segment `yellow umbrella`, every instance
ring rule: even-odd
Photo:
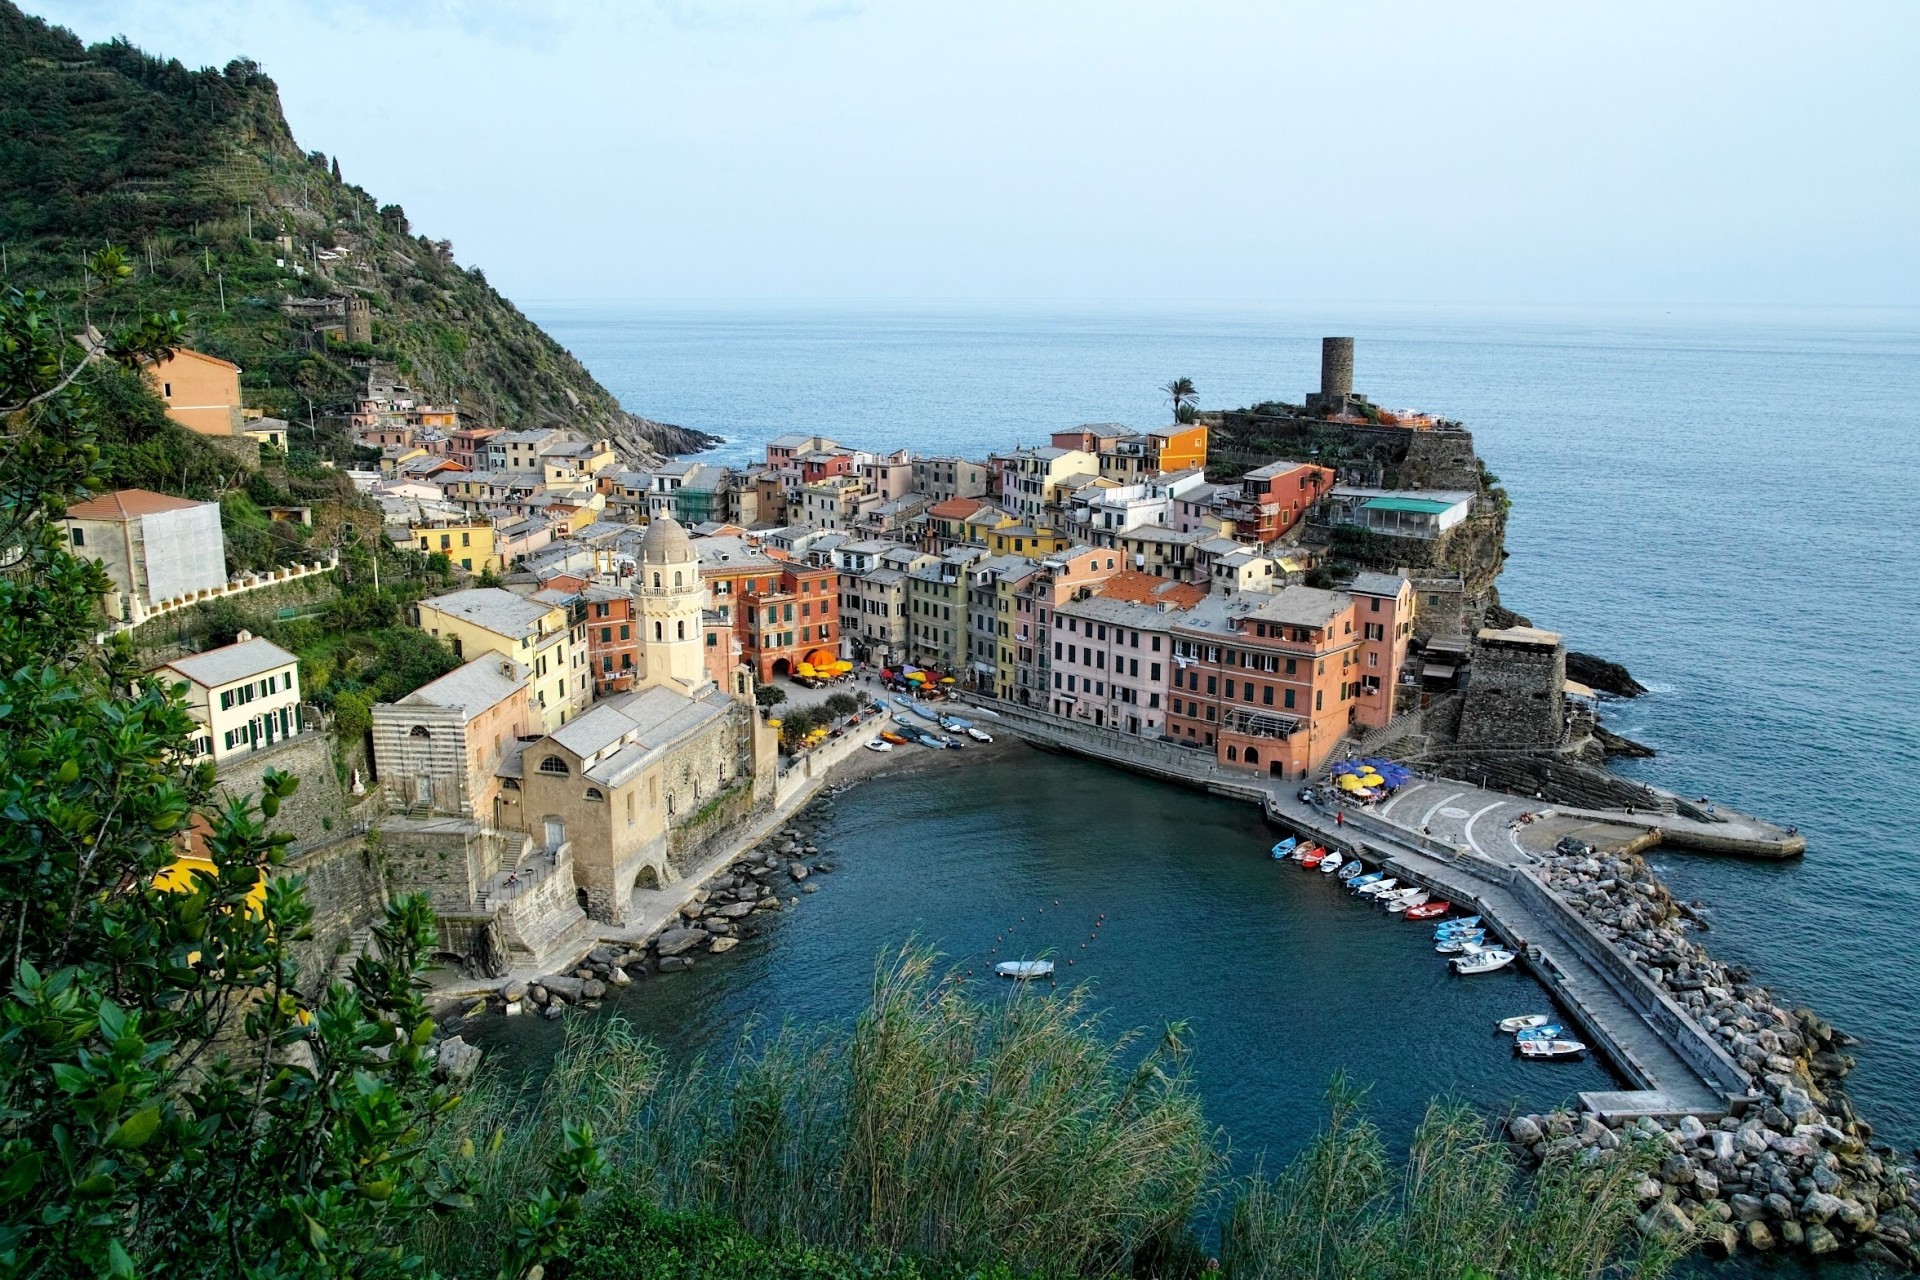
[[[844,660],[838,660],[833,665],[833,671],[840,673],[850,672],[855,668],[852,662]]]
[[[940,683],[944,685],[952,685],[956,683],[955,677],[948,676],[941,679]]]
[[[795,670],[797,674],[810,677],[816,675],[815,667],[807,663],[803,662],[796,665]]]
[[[1336,785],[1349,792],[1358,791],[1364,789],[1364,785],[1355,775],[1348,774],[1338,776],[1335,780]]]
[[[1363,786],[1370,787],[1384,785],[1384,778],[1377,773],[1369,772],[1359,776],[1359,780]]]

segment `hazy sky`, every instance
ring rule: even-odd
[[[1920,4],[1673,0],[1592,4],[1363,0],[1128,3],[1025,0],[462,3],[452,0],[26,0],[26,6],[94,41],[117,34],[193,65],[254,56],[276,80],[301,145],[338,154],[344,171],[519,299],[993,298],[1546,303],[1910,304],[1920,301]]]

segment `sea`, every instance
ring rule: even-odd
[[[525,308],[636,413],[721,436],[713,460],[748,462],[782,432],[820,433],[859,447],[979,456],[1089,421],[1155,428],[1171,419],[1162,385],[1188,376],[1206,408],[1298,399],[1317,384],[1320,337],[1355,336],[1355,387],[1381,406],[1422,408],[1463,422],[1513,500],[1502,600],[1578,648],[1624,663],[1651,692],[1603,707],[1604,722],[1659,752],[1622,772],[1800,827],[1809,841],[1804,859],[1771,863],[1660,851],[1653,862],[1679,895],[1705,904],[1713,952],[1861,1039],[1849,1092],[1879,1135],[1907,1148],[1920,1141],[1920,657],[1920,311],[1559,310],[1038,303],[939,306],[689,306],[545,303]],[[974,969],[1017,939],[1061,947],[1115,1029],[1181,1024],[1211,1116],[1243,1164],[1282,1162],[1311,1137],[1333,1071],[1370,1086],[1385,1131],[1402,1140],[1434,1094],[1494,1107],[1548,1104],[1605,1080],[1594,1064],[1525,1071],[1487,1034],[1490,1018],[1540,1003],[1531,979],[1448,980],[1415,927],[1388,923],[1323,882],[1266,859],[1268,834],[1248,807],[1165,788],[1084,762],[1028,753],[1019,760],[866,782],[841,797],[826,837],[843,866],[766,938],[623,997],[622,1010],[672,1046],[719,1053],[748,1025],[850,1017],[864,997],[876,957],[914,935]],[[526,1021],[504,1044],[527,1059],[550,1050],[551,1037]]]

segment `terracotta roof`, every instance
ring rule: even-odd
[[[1126,570],[1108,578],[1096,594],[1101,597],[1145,604],[1173,603],[1180,608],[1191,608],[1207,597],[1208,589],[1194,584],[1179,582],[1138,571]]]
[[[989,505],[980,499],[956,497],[941,501],[930,508],[930,514],[937,517],[954,518],[963,518],[971,515],[982,507]]]
[[[126,520],[141,516],[208,505],[193,500],[136,489],[127,489],[98,497],[69,508],[67,518],[95,520]]]

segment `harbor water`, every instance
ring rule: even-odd
[[[1582,649],[1625,662],[1653,693],[1606,709],[1609,725],[1660,750],[1631,773],[1801,827],[1810,842],[1805,860],[1773,864],[1660,853],[1654,859],[1677,892],[1708,906],[1713,951],[1864,1039],[1849,1091],[1881,1135],[1907,1147],[1920,1140],[1920,1004],[1911,999],[1920,924],[1920,878],[1913,874],[1920,806],[1920,672],[1909,633],[1920,612],[1920,313],[1562,313],[1423,309],[978,306],[951,310],[554,306],[527,308],[636,412],[726,436],[717,460],[752,460],[775,434],[816,431],[860,447],[981,455],[1085,421],[1163,424],[1162,383],[1191,376],[1206,407],[1299,398],[1315,384],[1322,334],[1356,336],[1355,387],[1386,407],[1421,407],[1464,422],[1513,499],[1503,599]],[[1119,1023],[1189,1020],[1214,1116],[1240,1148],[1287,1152],[1303,1131],[1292,1118],[1334,1064],[1351,1065],[1403,1125],[1421,1097],[1453,1087],[1490,1102],[1529,1083],[1448,1028],[1485,1025],[1484,990],[1446,982],[1393,930],[1325,885],[1274,874],[1227,837],[1259,843],[1250,810],[1051,760],[1006,778],[965,770],[961,787],[870,785],[848,796],[847,869],[762,947],[657,994],[658,1028],[686,1038],[723,1034],[742,1017],[850,1011],[876,951],[916,928],[969,956],[1051,878],[1088,889],[1077,909],[1112,910],[1094,971]],[[867,820],[916,835],[915,856],[857,853]],[[1416,996],[1383,1018],[1377,1000]],[[1063,781],[1099,799],[1082,808]]]

